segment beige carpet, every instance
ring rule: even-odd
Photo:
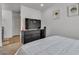
[[[3,43],[3,47],[0,47],[0,55],[14,55],[18,49],[21,45],[20,41],[20,37],[18,36],[14,37],[13,37],[9,39],[4,42]]]

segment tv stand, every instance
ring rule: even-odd
[[[41,39],[46,37],[46,29],[45,28],[43,29],[34,30],[22,31],[22,43],[24,44],[37,40]]]

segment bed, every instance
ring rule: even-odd
[[[50,36],[52,37],[43,38],[45,39],[36,40],[36,41],[25,44],[21,47],[20,47],[16,53],[14,54],[19,55],[79,55],[79,40],[75,39],[68,38],[60,36]]]

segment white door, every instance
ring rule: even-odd
[[[2,24],[2,9],[0,4],[0,46],[2,46],[2,28],[1,30]]]

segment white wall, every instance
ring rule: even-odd
[[[19,21],[21,21],[20,17],[20,13],[14,12],[12,12],[12,26],[13,24],[12,29],[13,35],[20,35],[20,28],[21,30],[20,26],[21,28],[21,22]]]
[[[51,7],[49,8],[43,12],[41,12],[37,10],[30,8],[29,8],[25,6],[21,6],[21,30],[25,29],[25,18],[32,18],[36,19],[34,18],[38,19],[42,19],[42,29],[45,25],[47,27],[46,34],[48,36],[57,35],[66,36],[67,37],[79,39],[79,26],[78,28],[79,22],[79,16],[70,16],[72,17],[67,16],[67,10],[68,6],[73,5],[75,4],[54,4],[53,6],[49,6]],[[55,20],[54,19],[52,15],[53,15],[53,11],[56,10],[60,10],[60,18],[59,18]]]
[[[47,27],[47,36],[58,35],[66,36],[69,37],[79,39],[79,16],[74,16],[68,17],[67,14],[67,7],[71,5],[74,5],[72,4],[57,4],[48,9],[44,12],[42,14],[43,18],[42,16],[42,27],[45,26]],[[54,10],[60,10],[60,18],[59,18],[55,20],[54,19],[52,15],[53,11]]]
[[[1,28],[2,24],[1,21],[2,23],[2,8],[0,4],[0,46],[2,46],[2,32]]]
[[[29,8],[25,6],[21,6],[21,30],[24,30],[25,28],[25,18],[30,18],[37,19],[41,19],[41,12],[37,10],[30,8]]]
[[[2,10],[2,26],[4,26],[4,36],[5,38],[9,38],[12,37],[12,11],[8,10]]]

